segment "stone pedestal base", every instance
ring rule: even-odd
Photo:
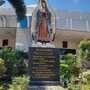
[[[36,42],[32,42],[32,47],[44,47],[55,48],[55,45],[50,43],[45,43],[43,44],[39,42],[35,43]]]

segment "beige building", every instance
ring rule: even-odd
[[[14,13],[9,13],[13,10],[12,9],[2,8],[0,8],[0,47],[4,47],[3,46],[15,48],[16,36],[16,21],[17,23],[16,19],[16,15],[12,14]]]
[[[74,12],[58,10],[54,10],[54,11],[56,15],[56,32],[55,39],[54,43],[56,48],[66,48],[75,49],[77,48],[80,41],[83,40],[89,40],[90,38],[90,13]],[[26,20],[21,22],[17,22],[16,17],[16,15],[13,9],[11,8],[7,9],[9,8],[0,8],[0,47],[4,46],[16,47],[16,48],[21,50],[25,50],[27,51],[31,44],[30,28],[31,24],[32,17],[32,13],[36,6],[37,5],[31,5],[27,7],[27,16]],[[5,45],[4,44],[5,42]]]
[[[56,11],[56,35],[55,42],[54,42],[56,46],[56,47],[61,48],[67,48],[74,49],[78,48],[78,44],[79,44],[81,40],[90,40],[90,13],[75,12],[63,11]],[[57,13],[58,12],[60,13]]]

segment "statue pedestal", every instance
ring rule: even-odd
[[[50,48],[36,47],[30,47],[29,50],[29,54],[30,52],[29,57],[29,73],[31,78],[30,85],[38,85],[36,86],[43,85],[59,85],[60,76],[58,75],[60,75],[60,71],[59,68],[60,70],[59,63],[59,54],[58,49],[54,48]]]
[[[42,47],[51,48],[55,48],[55,45],[50,43],[47,43],[43,44],[39,42],[35,43],[33,40],[32,45],[32,47]]]
[[[51,11],[47,4],[47,0],[39,0],[39,6],[37,7],[33,13],[32,19],[31,32],[31,39],[32,37],[31,41],[32,43],[30,48],[29,49],[30,56],[28,57],[30,57],[29,62],[30,60],[29,64],[30,68],[31,84],[36,85],[42,85],[49,84],[54,85],[59,83],[59,76],[60,72],[59,67],[59,56],[58,49],[54,47],[56,46],[53,44],[52,43],[55,36],[55,16],[53,12],[54,11]],[[43,42],[51,42],[49,43],[41,43]],[[42,42],[37,42],[40,41]]]

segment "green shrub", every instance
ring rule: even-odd
[[[86,41],[88,40],[84,40],[80,42],[77,53],[77,62],[81,62],[77,64],[79,65],[80,67],[82,63],[84,61],[90,60],[90,40]]]
[[[5,64],[4,60],[0,58],[0,78],[3,76],[6,70]]]
[[[3,86],[1,84],[0,86],[0,90],[4,90]]]
[[[87,76],[87,80],[90,85],[90,74],[88,75]]]
[[[81,89],[80,84],[80,80],[78,78],[72,77],[71,83],[69,83],[68,88],[68,90],[81,90],[80,87]]]
[[[70,53],[69,53],[65,55],[63,55],[60,59],[60,70],[61,70],[60,74],[62,79],[66,79],[70,80],[70,79],[73,75],[76,76],[79,74],[79,68],[76,67],[76,60],[75,55],[74,55]]]
[[[12,80],[12,84],[9,85],[9,89],[7,90],[27,90],[27,85],[29,84],[30,78],[25,76],[21,77],[16,77]]]
[[[86,80],[87,78],[87,84],[90,84],[90,71],[89,70],[85,73],[83,74],[85,75],[83,75]]]
[[[28,67],[26,65],[26,61],[27,63],[26,59],[28,58],[26,53],[20,51],[14,50],[10,48],[2,48],[0,51],[0,58],[2,58],[4,60],[5,64],[5,66],[7,69],[5,73],[8,78],[11,79],[12,77],[19,76],[25,74],[26,74],[28,69],[27,70]],[[3,69],[2,71],[4,71]]]

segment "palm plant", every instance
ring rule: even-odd
[[[14,8],[17,15],[17,19],[18,21],[22,20],[25,16],[26,12],[26,8],[24,2],[24,0],[7,0],[13,7]],[[3,3],[4,4],[5,1],[4,0],[0,0],[0,7]]]
[[[5,2],[6,1],[0,0],[0,6],[4,4]]]

